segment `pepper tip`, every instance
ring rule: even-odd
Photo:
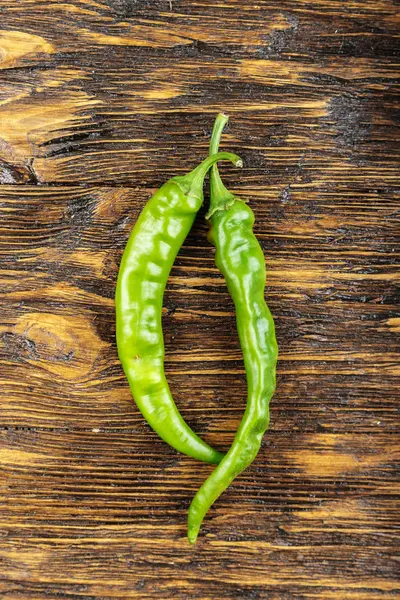
[[[190,544],[195,544],[199,533],[200,527],[200,523],[197,523],[189,509],[188,520],[188,530],[187,534]]]
[[[198,531],[190,531],[189,529],[188,534],[188,539],[190,544],[193,545],[196,543],[198,535]]]

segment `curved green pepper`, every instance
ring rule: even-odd
[[[196,494],[190,506],[188,518],[188,538],[191,543],[195,543],[203,519],[209,508],[240,472],[249,466],[258,453],[263,435],[269,424],[269,402],[275,390],[275,370],[278,351],[273,320],[264,298],[264,292],[266,279],[265,260],[261,247],[253,233],[254,215],[251,209],[241,200],[228,191],[222,183],[217,166],[213,166],[210,177],[211,189],[210,209],[206,217],[210,218],[211,226],[208,238],[216,247],[215,263],[223,275],[235,304],[237,328],[243,353],[248,389],[246,409],[233,443],[230,449]],[[221,114],[216,118],[209,153],[214,153],[218,148],[221,134],[228,117]]]
[[[183,420],[173,400],[164,372],[164,347],[162,329],[162,309],[163,295],[168,277],[176,256],[192,225],[203,200],[203,181],[208,170],[217,160],[228,160],[241,167],[241,159],[233,154],[222,152],[208,158],[188,175],[174,177],[162,186],[147,203],[140,215],[129,238],[120,266],[116,292],[116,333],[118,353],[137,405],[150,426],[170,445],[177,450],[190,456],[209,463],[218,463],[223,455],[201,440]]]

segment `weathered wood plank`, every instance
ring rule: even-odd
[[[186,51],[194,55],[206,53],[208,48],[229,54],[240,52],[251,52],[257,55],[314,51],[323,55],[328,53],[322,46],[329,44],[333,54],[354,53],[373,57],[379,55],[390,56],[390,45],[398,33],[398,12],[395,0],[353,1],[349,7],[338,0],[315,0],[311,3],[307,0],[282,0],[278,7],[274,2],[262,0],[244,5],[240,0],[208,3],[179,0],[150,2],[146,0],[138,0],[134,4],[126,0],[53,2],[20,0],[17,5],[10,0],[2,0],[5,16],[3,22],[9,29],[25,31],[25,36],[10,43],[12,51],[6,58],[6,66],[16,60],[20,64],[33,64],[40,53],[51,55],[54,51],[66,53],[85,52],[92,53],[100,47],[118,48],[122,46],[132,47],[137,52],[153,49]],[[42,37],[44,33],[53,50],[31,35]],[[332,21],[340,28],[331,32]]]
[[[311,66],[306,61],[252,60],[207,59],[202,62],[203,69],[193,69],[193,60],[169,59],[170,68],[165,67],[165,57],[150,59],[143,68],[141,58],[127,62],[122,54],[114,60],[119,66],[107,72],[102,65],[93,71],[91,66],[79,69],[62,65],[55,68],[3,76],[5,101],[0,108],[0,118],[7,125],[2,134],[3,183],[32,181],[69,183],[94,182],[157,186],[167,177],[188,170],[207,153],[208,135],[214,115],[223,108],[232,115],[231,135],[225,135],[224,146],[241,152],[245,162],[245,173],[263,186],[303,181],[326,186],[337,178],[344,183],[364,181],[368,186],[378,186],[383,178],[387,181],[396,177],[399,155],[394,146],[386,153],[384,144],[396,140],[399,131],[395,116],[399,86],[392,79],[398,74],[378,61],[366,69],[365,60],[354,60],[350,68],[346,58],[321,67]],[[257,119],[258,129],[252,129],[253,119]]]
[[[216,597],[219,589],[232,598],[263,594],[267,582],[272,593],[310,598],[334,591],[345,598],[370,593],[372,597],[384,597],[398,587],[391,578],[394,566],[392,556],[398,541],[391,525],[396,516],[391,498],[395,455],[386,435],[360,436],[316,434],[298,437],[295,446],[291,434],[269,436],[256,463],[242,475],[212,510],[205,525],[206,536],[196,548],[189,550],[185,538],[185,508],[209,468],[184,458],[166,462],[156,448],[141,454],[140,465],[137,459],[136,438],[128,434],[111,435],[105,431],[75,432],[13,431],[2,435],[2,460],[12,492],[2,520],[1,531],[9,533],[6,555],[9,577],[19,580],[22,568],[40,570],[43,576],[35,585],[74,592],[74,586],[82,585],[81,597],[152,597],[157,591],[167,599],[175,588],[177,597]],[[217,575],[209,567],[210,563],[224,565]],[[101,583],[106,578],[107,589]]]
[[[307,2],[284,2],[278,11],[267,2],[241,7],[242,18],[236,18],[237,2],[212,5],[192,3],[173,3],[173,12],[147,2],[125,3],[53,3],[47,12],[43,3],[23,1],[15,10],[6,3],[5,29],[0,40],[3,57],[3,104],[0,109],[3,126],[0,157],[3,162],[3,182],[88,182],[159,185],[162,176],[188,169],[205,154],[208,140],[201,132],[209,131],[214,114],[223,108],[232,114],[232,136],[225,141],[241,149],[250,175],[263,184],[301,180],[327,183],[339,173],[343,182],[364,181],[376,186],[383,178],[396,177],[397,152],[385,153],[383,143],[395,140],[399,130],[394,114],[399,89],[398,72],[391,57],[398,45],[395,4],[390,2],[353,2],[351,12],[327,2],[314,3],[311,12]],[[257,118],[257,128],[252,127],[253,118]]]

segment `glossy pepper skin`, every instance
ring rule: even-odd
[[[203,182],[208,169],[218,160],[229,160],[241,167],[241,158],[229,153],[220,153],[216,156],[209,157],[188,175],[175,177],[162,186],[146,204],[133,229],[122,257],[116,289],[116,333],[118,352],[134,398],[138,407],[149,424],[167,443],[180,452],[209,463],[218,463],[223,455],[201,440],[183,420],[173,400],[164,372],[164,346],[162,328],[162,308],[163,296],[168,277],[176,256],[190,229],[203,200]]]
[[[188,520],[188,537],[191,544],[196,541],[201,523],[209,508],[238,475],[252,463],[258,453],[263,435],[269,424],[269,402],[275,390],[275,370],[278,350],[273,319],[264,299],[264,292],[266,280],[265,259],[261,248],[253,233],[254,215],[252,211],[243,201],[236,197],[225,188],[220,178],[216,165],[210,174],[211,194],[209,216],[211,225],[209,239],[216,247],[215,261],[224,278],[235,305],[237,328],[243,353],[248,389],[246,409],[233,443],[230,449],[196,494],[190,506]],[[210,148],[211,154],[217,150],[223,127],[229,118],[222,114],[217,117],[214,127]]]

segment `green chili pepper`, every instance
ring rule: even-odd
[[[237,328],[243,353],[248,389],[247,406],[233,443],[230,449],[196,494],[190,506],[188,520],[188,538],[191,543],[195,543],[203,519],[209,508],[231,483],[237,475],[250,465],[258,453],[263,435],[269,424],[269,402],[275,389],[275,370],[278,350],[275,335],[273,319],[264,299],[264,292],[266,276],[264,254],[252,230],[254,222],[254,213],[246,204],[227,190],[220,179],[218,169],[215,165],[210,174],[211,191],[210,208],[206,217],[211,219],[209,239],[216,247],[215,262],[225,279],[236,308]],[[218,148],[221,134],[228,117],[222,114],[217,117],[214,127],[210,148],[212,154]]]
[[[129,238],[120,266],[116,291],[116,333],[118,353],[137,405],[150,426],[169,444],[180,452],[209,463],[218,463],[223,455],[201,440],[184,421],[173,400],[164,372],[164,347],[162,329],[162,301],[167,280],[176,256],[194,221],[196,214],[203,202],[203,180],[210,167],[218,160],[229,160],[237,166],[242,166],[241,158],[233,154],[222,152],[206,159],[188,175],[174,177],[162,186],[147,203],[140,215]]]

